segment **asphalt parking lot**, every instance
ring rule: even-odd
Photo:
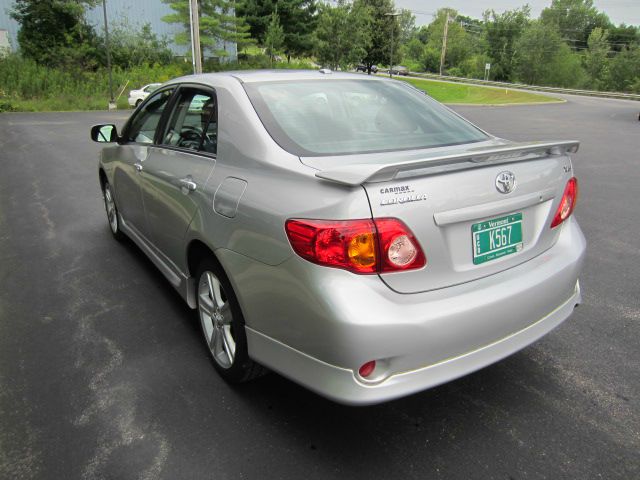
[[[128,112],[0,114],[0,479],[263,479],[640,479],[640,109],[638,102],[566,96],[566,104],[507,107],[455,107],[457,111],[492,133],[513,140],[576,139],[583,143],[573,165],[581,186],[576,214],[588,240],[588,254],[581,281],[585,302],[567,322],[537,343],[502,362],[441,387],[386,404],[362,408],[338,406],[274,374],[237,388],[227,385],[214,372],[195,317],[165,279],[134,245],[114,242],[109,233],[97,179],[98,146],[89,140],[89,126],[103,122],[123,123]]]

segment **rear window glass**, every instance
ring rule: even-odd
[[[277,143],[289,152],[301,156],[335,155],[428,148],[482,141],[487,139],[487,135],[421,92],[403,82],[360,80],[300,80],[293,81],[248,83],[244,85],[251,101],[265,127]]]

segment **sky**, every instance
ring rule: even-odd
[[[444,7],[454,8],[461,14],[469,17],[481,19],[483,10],[492,9],[498,13],[520,7],[527,2],[531,8],[532,18],[537,18],[543,8],[550,6],[552,0],[493,0],[489,1],[467,0],[395,0],[396,9],[404,8],[412,10],[416,18],[416,26],[432,22],[432,14],[437,10]],[[606,13],[614,24],[640,25],[640,0],[594,0],[594,5],[597,9]]]

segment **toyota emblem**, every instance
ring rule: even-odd
[[[496,188],[500,193],[504,194],[508,194],[515,190],[516,186],[516,181],[515,176],[512,172],[508,171],[503,171],[496,176],[495,184]]]

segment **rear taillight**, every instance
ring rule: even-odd
[[[578,193],[578,183],[576,178],[572,177],[567,183],[561,200],[559,204],[550,227],[553,228],[559,225],[567,219],[573,212],[577,201]]]
[[[390,218],[337,221],[317,220],[288,220],[285,225],[286,233],[295,252],[302,257],[316,264],[344,269],[361,274],[397,271],[421,268],[426,264],[426,258],[420,246],[412,233],[404,223],[397,219]]]

